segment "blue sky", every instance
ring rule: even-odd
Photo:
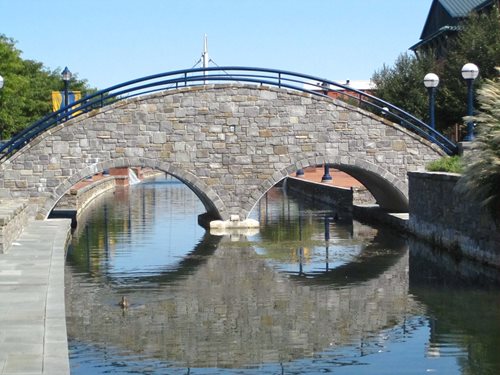
[[[91,86],[101,88],[151,74],[192,67],[201,56],[204,33],[208,35],[209,55],[219,66],[238,65],[283,69],[340,81],[347,80],[368,79],[385,63],[391,66],[399,54],[418,41],[432,0],[162,0],[0,0],[0,33],[17,40],[17,48],[24,52],[22,57],[39,61],[52,70],[67,67],[81,78],[87,79]]]

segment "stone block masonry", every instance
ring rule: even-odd
[[[29,204],[28,200],[22,199],[24,200],[4,200],[0,202],[0,253],[5,253],[9,250],[13,243],[20,235],[26,226],[28,222],[33,216],[35,211],[35,207]]]
[[[410,215],[408,227],[410,231],[418,237],[422,238],[434,244],[448,249],[462,255],[496,267],[500,267],[500,228],[494,221],[490,214],[481,208],[478,202],[470,201],[457,192],[455,187],[461,175],[444,173],[412,172],[409,176]]]
[[[115,189],[116,183],[116,179],[113,177],[107,177],[93,182],[90,184],[79,189],[70,189],[69,194],[65,194],[63,198],[59,201],[55,208],[57,210],[75,210],[78,214],[98,196],[110,190]]]
[[[258,201],[268,189],[296,170],[307,166],[327,164],[342,167],[372,191],[379,204],[390,209],[407,210],[407,171],[424,170],[425,164],[440,157],[443,153],[438,147],[401,127],[343,102],[279,88],[234,84],[219,84],[184,88],[127,99],[62,123],[39,137],[0,166],[0,196],[29,199],[38,206],[38,218],[45,218],[59,199],[76,183],[87,176],[110,168],[136,166],[149,167],[166,172],[178,178],[191,188],[204,203],[207,213],[214,219],[228,220],[236,215],[244,220]]]

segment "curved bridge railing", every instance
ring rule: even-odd
[[[372,95],[333,81],[309,75],[273,69],[246,67],[212,67],[181,70],[157,74],[133,80],[98,91],[50,114],[24,129],[0,147],[0,162],[6,160],[40,134],[61,123],[93,110],[124,99],[148,94],[160,91],[217,83],[232,83],[236,82],[260,85],[266,85],[295,90],[325,97],[331,92],[335,92],[340,95],[340,99],[374,113],[400,125],[428,140],[436,144],[449,155],[456,154],[458,149],[457,145],[437,131],[407,112],[391,104]]]

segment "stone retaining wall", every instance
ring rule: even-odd
[[[375,198],[373,196],[369,190],[364,187],[351,187],[351,188],[353,195],[353,202],[351,202],[355,205],[360,205],[375,204],[376,202]]]
[[[74,210],[79,212],[85,208],[94,198],[105,192],[115,188],[116,184],[115,177],[107,177],[100,180],[92,182],[92,183],[79,189],[72,188],[58,203],[55,208],[57,210]]]
[[[13,201],[2,201],[0,205],[0,253],[6,253],[9,249],[14,241],[18,238],[26,226],[29,220],[35,213],[35,207],[29,204],[27,200],[17,200]]]
[[[322,184],[300,178],[288,177],[285,184],[285,189],[298,194],[309,201],[327,205],[328,209],[338,210],[339,219],[349,219],[354,218],[369,222],[382,223],[406,232],[407,229],[408,213],[391,213],[382,209],[376,204],[372,195],[367,189],[351,188],[344,188],[326,184]]]
[[[369,190],[363,187],[343,187],[311,181],[293,177],[290,176],[287,180],[287,187],[292,191],[296,191],[302,194],[306,194],[309,199],[346,209],[347,211],[352,212],[353,205],[360,205],[375,204],[376,202]]]
[[[314,182],[293,177],[288,177],[284,185],[286,190],[299,194],[305,199],[314,203],[325,204],[330,209],[338,209],[339,213],[349,217],[352,217],[353,205],[353,190],[349,188],[338,187],[330,185]]]
[[[409,203],[410,209],[409,230],[418,237],[427,240],[436,245],[456,251],[460,254],[500,268],[500,227],[496,225],[490,214],[481,209],[478,203],[471,201],[456,191],[455,187],[460,175],[443,173],[411,172],[409,176]]]

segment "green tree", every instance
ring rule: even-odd
[[[428,121],[428,101],[426,89],[423,85],[423,79],[425,74],[432,71],[440,76],[440,82],[436,96],[436,126],[438,130],[446,132],[456,124],[463,124],[463,118],[466,114],[467,100],[467,86],[461,75],[461,68],[465,63],[472,62],[480,68],[480,76],[474,86],[479,87],[483,79],[491,79],[496,76],[495,66],[500,60],[500,36],[499,13],[498,8],[493,7],[491,11],[479,14],[473,13],[459,25],[460,29],[455,36],[449,40],[447,56],[442,60],[436,62],[433,51],[428,51],[417,58],[406,53],[399,56],[393,67],[384,66],[380,71],[376,71],[371,79],[378,85],[377,96],[394,104],[423,119]]]
[[[60,70],[49,71],[42,63],[31,60],[25,60],[21,58],[21,51],[16,48],[14,40],[0,34],[0,74],[4,79],[4,86],[0,91],[0,138],[8,138],[52,111],[51,91],[62,91],[64,84],[61,79]],[[85,80],[80,80],[75,76],[70,83],[71,90],[81,90],[83,95],[90,90]]]
[[[474,144],[474,151],[469,158],[466,169],[458,185],[459,189],[468,196],[477,200],[492,213],[494,218],[500,220],[500,80],[498,77],[494,80],[486,80],[484,84],[478,91],[478,100],[480,104],[480,110],[477,115],[471,118],[477,123],[478,136]],[[497,70],[500,75],[500,67]]]
[[[404,53],[399,55],[393,67],[384,65],[382,69],[375,72],[372,78],[377,87],[377,96],[403,109],[419,118],[427,119],[428,115],[428,97],[423,84],[423,77],[429,72],[433,70],[434,61],[429,58],[418,59],[414,56],[408,53]]]
[[[461,124],[466,113],[467,99],[467,86],[461,75],[461,69],[465,63],[472,62],[479,67],[480,73],[474,87],[479,87],[484,79],[494,79],[497,75],[495,68],[500,61],[500,28],[498,8],[494,7],[487,13],[473,13],[460,25],[461,31],[457,33],[456,37],[450,40],[448,52],[440,73],[442,84],[439,89],[439,95],[437,95],[437,107],[436,114],[438,122],[442,123],[445,127],[449,127],[456,123]]]

